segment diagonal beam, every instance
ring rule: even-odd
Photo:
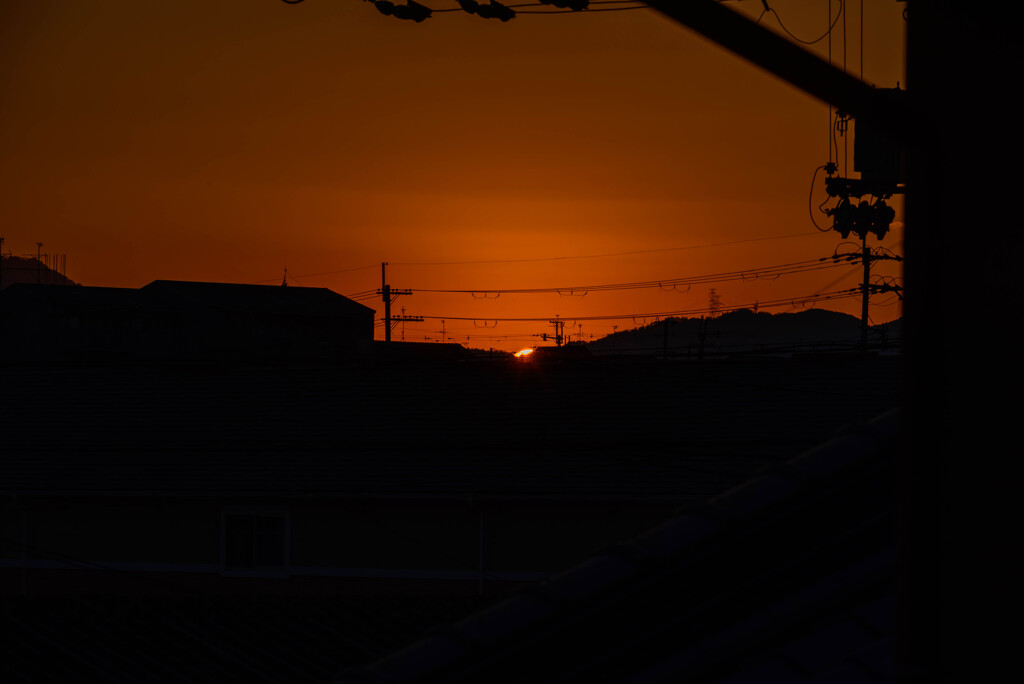
[[[856,118],[871,118],[882,128],[901,137],[905,134],[906,107],[901,102],[894,102],[866,83],[848,74],[817,56],[714,0],[646,0],[648,6],[809,94]]]

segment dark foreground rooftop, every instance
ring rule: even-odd
[[[825,359],[690,363],[602,362],[562,366],[531,365],[505,361],[422,365],[229,368],[212,367],[11,369],[0,372],[5,457],[0,464],[4,486],[16,492],[213,494],[245,491],[257,494],[296,493],[331,496],[424,497],[462,496],[468,492],[491,497],[615,498],[650,497],[679,501],[703,500],[739,483],[758,469],[823,442],[843,426],[876,416],[898,404],[898,360],[891,358]]]
[[[341,678],[445,681],[452,672],[468,681],[492,681],[507,663],[518,663],[533,681],[549,634],[556,652],[580,635],[598,639],[620,675],[643,662],[651,681],[693,670],[707,681],[763,681],[778,666],[807,680],[844,666],[866,675],[850,681],[886,680],[891,639],[891,507],[887,448],[839,436],[854,451],[830,458],[815,450],[852,425],[859,425],[898,405],[898,361],[891,358],[826,358],[693,363],[611,362],[547,365],[507,362],[299,367],[177,367],[9,369],[0,372],[4,448],[0,477],[11,498],[301,496],[328,499],[539,499],[563,502],[662,501],[682,514],[619,550],[610,550],[491,611],[496,597],[371,595],[319,598],[215,595],[125,598],[109,596],[11,597],[0,614],[3,632],[16,635],[17,657],[7,659],[0,677],[14,682],[73,677],[109,681],[334,681]],[[689,621],[688,651],[665,650],[677,637],[673,613]],[[752,641],[762,644],[730,670],[721,657]],[[593,682],[605,666],[583,659],[579,676]],[[816,664],[806,660],[839,642],[843,652]],[[656,659],[635,650],[647,640],[658,649]],[[667,603],[677,589],[687,589],[686,604]],[[427,629],[467,621],[429,636]],[[786,633],[774,633],[784,614]],[[465,652],[490,654],[482,662]]]

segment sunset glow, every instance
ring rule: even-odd
[[[0,8],[2,99],[0,114],[0,210],[5,252],[66,254],[68,276],[83,285],[139,287],[155,279],[280,284],[287,268],[288,285],[328,288],[383,312],[380,264],[387,261],[390,286],[410,290],[392,309],[424,320],[404,324],[404,339],[516,351],[552,330],[549,321],[558,316],[571,340],[587,341],[671,315],[701,315],[714,291],[725,307],[756,305],[777,313],[818,306],[860,315],[857,296],[820,297],[859,285],[857,264],[768,278],[756,274],[761,268],[814,260],[851,249],[835,232],[816,228],[809,212],[827,199],[817,167],[834,158],[852,174],[852,136],[833,138],[832,109],[651,10],[520,15],[505,24],[458,12],[455,0],[427,3],[437,12],[423,23],[397,20],[358,0],[129,2],[57,0],[51,3],[4,3]],[[903,81],[903,3],[865,0],[863,22],[855,6],[829,37],[808,48],[881,88]],[[823,36],[840,3],[777,0],[761,25],[812,38]],[[897,296],[872,298],[872,323],[889,321],[902,315]],[[880,246],[902,253],[902,229],[896,225]],[[762,3],[734,2],[729,7],[758,20]],[[898,263],[878,264],[878,277],[898,277]],[[699,276],[701,282],[658,286],[658,282]],[[653,282],[646,288],[586,288]],[[892,201],[902,222],[902,202]]]

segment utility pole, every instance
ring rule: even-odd
[[[382,276],[382,288],[377,292],[382,295],[385,308],[385,341],[390,342],[391,331],[390,320],[391,293],[390,288],[386,281],[386,268],[387,262],[382,262],[381,268]]]
[[[43,243],[37,241],[37,285],[41,283],[41,247]]]
[[[554,335],[549,335],[548,333],[536,334],[534,336],[538,336],[545,341],[550,339],[554,339],[558,347],[562,346],[562,344],[564,337],[564,326],[565,322],[560,320],[557,318],[549,321],[549,322],[554,328]]]
[[[700,319],[698,326],[698,360],[702,360],[704,351],[705,343],[708,333],[708,323],[709,319],[703,316]]]
[[[877,294],[885,292],[895,292],[897,296],[902,297],[902,287],[892,284],[881,284],[871,285],[870,280],[871,261],[886,260],[903,261],[900,257],[880,252],[873,254],[867,244],[865,234],[862,238],[861,258],[863,269],[861,325],[861,334],[860,347],[861,351],[866,351],[868,344],[869,318],[869,298],[871,294]],[[833,255],[833,259],[838,257]]]
[[[555,334],[553,335],[556,342],[556,346],[562,346],[564,328],[565,322],[560,320],[559,321],[556,315],[556,319],[549,321],[554,327]]]
[[[721,299],[715,288],[710,288],[708,302],[709,300],[709,309],[710,317],[714,318],[719,315],[721,307]]]
[[[384,319],[385,325],[385,342],[391,342],[391,333],[393,321],[423,321],[421,317],[406,316],[392,317],[391,312],[391,305],[396,297],[403,295],[411,295],[413,291],[406,289],[394,289],[387,283],[386,272],[387,262],[382,262],[381,266],[382,282],[382,286],[376,294],[381,294],[385,309]]]
[[[663,320],[663,360],[668,360],[669,327],[677,321],[668,318],[668,317]]]

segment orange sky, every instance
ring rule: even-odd
[[[286,268],[290,285],[325,286],[346,295],[380,287],[380,261],[388,261],[391,286],[418,289],[480,289],[562,287],[679,278],[796,262],[830,255],[840,241],[837,232],[818,233],[807,212],[812,173],[829,159],[829,108],[650,10],[519,16],[508,24],[450,11],[418,24],[384,16],[360,0],[310,0],[291,6],[276,0],[90,0],[0,2],[0,234],[13,254],[43,252],[67,254],[68,276],[86,285],[138,287],[157,278],[278,284]],[[571,296],[552,294],[475,298],[469,295],[419,293],[398,299],[393,312],[443,317],[446,336],[472,346],[518,348],[551,326],[492,321],[499,318],[588,316],[694,310],[707,305],[709,285],[682,291],[644,290]],[[848,16],[833,30],[832,61],[842,65],[845,22],[847,69],[860,75],[860,6],[864,6],[863,77],[881,88],[903,83],[903,2],[847,2]],[[858,266],[797,276],[715,285],[724,306],[791,298],[857,285]],[[768,3],[796,36],[817,38],[839,1],[775,0]],[[633,319],[578,322],[571,332],[595,336],[634,326]],[[406,339],[441,338],[440,319],[405,325]],[[878,296],[870,313],[876,323],[901,314],[895,296]],[[728,3],[756,19],[764,7],[758,0]],[[818,305],[859,315],[859,299]],[[901,230],[895,229],[882,244],[900,253]],[[455,0],[425,1],[436,10],[457,7]],[[879,271],[894,276],[899,270],[886,262]],[[824,199],[820,174],[814,204]],[[761,22],[778,30],[775,15]],[[811,49],[826,54],[824,40]]]

